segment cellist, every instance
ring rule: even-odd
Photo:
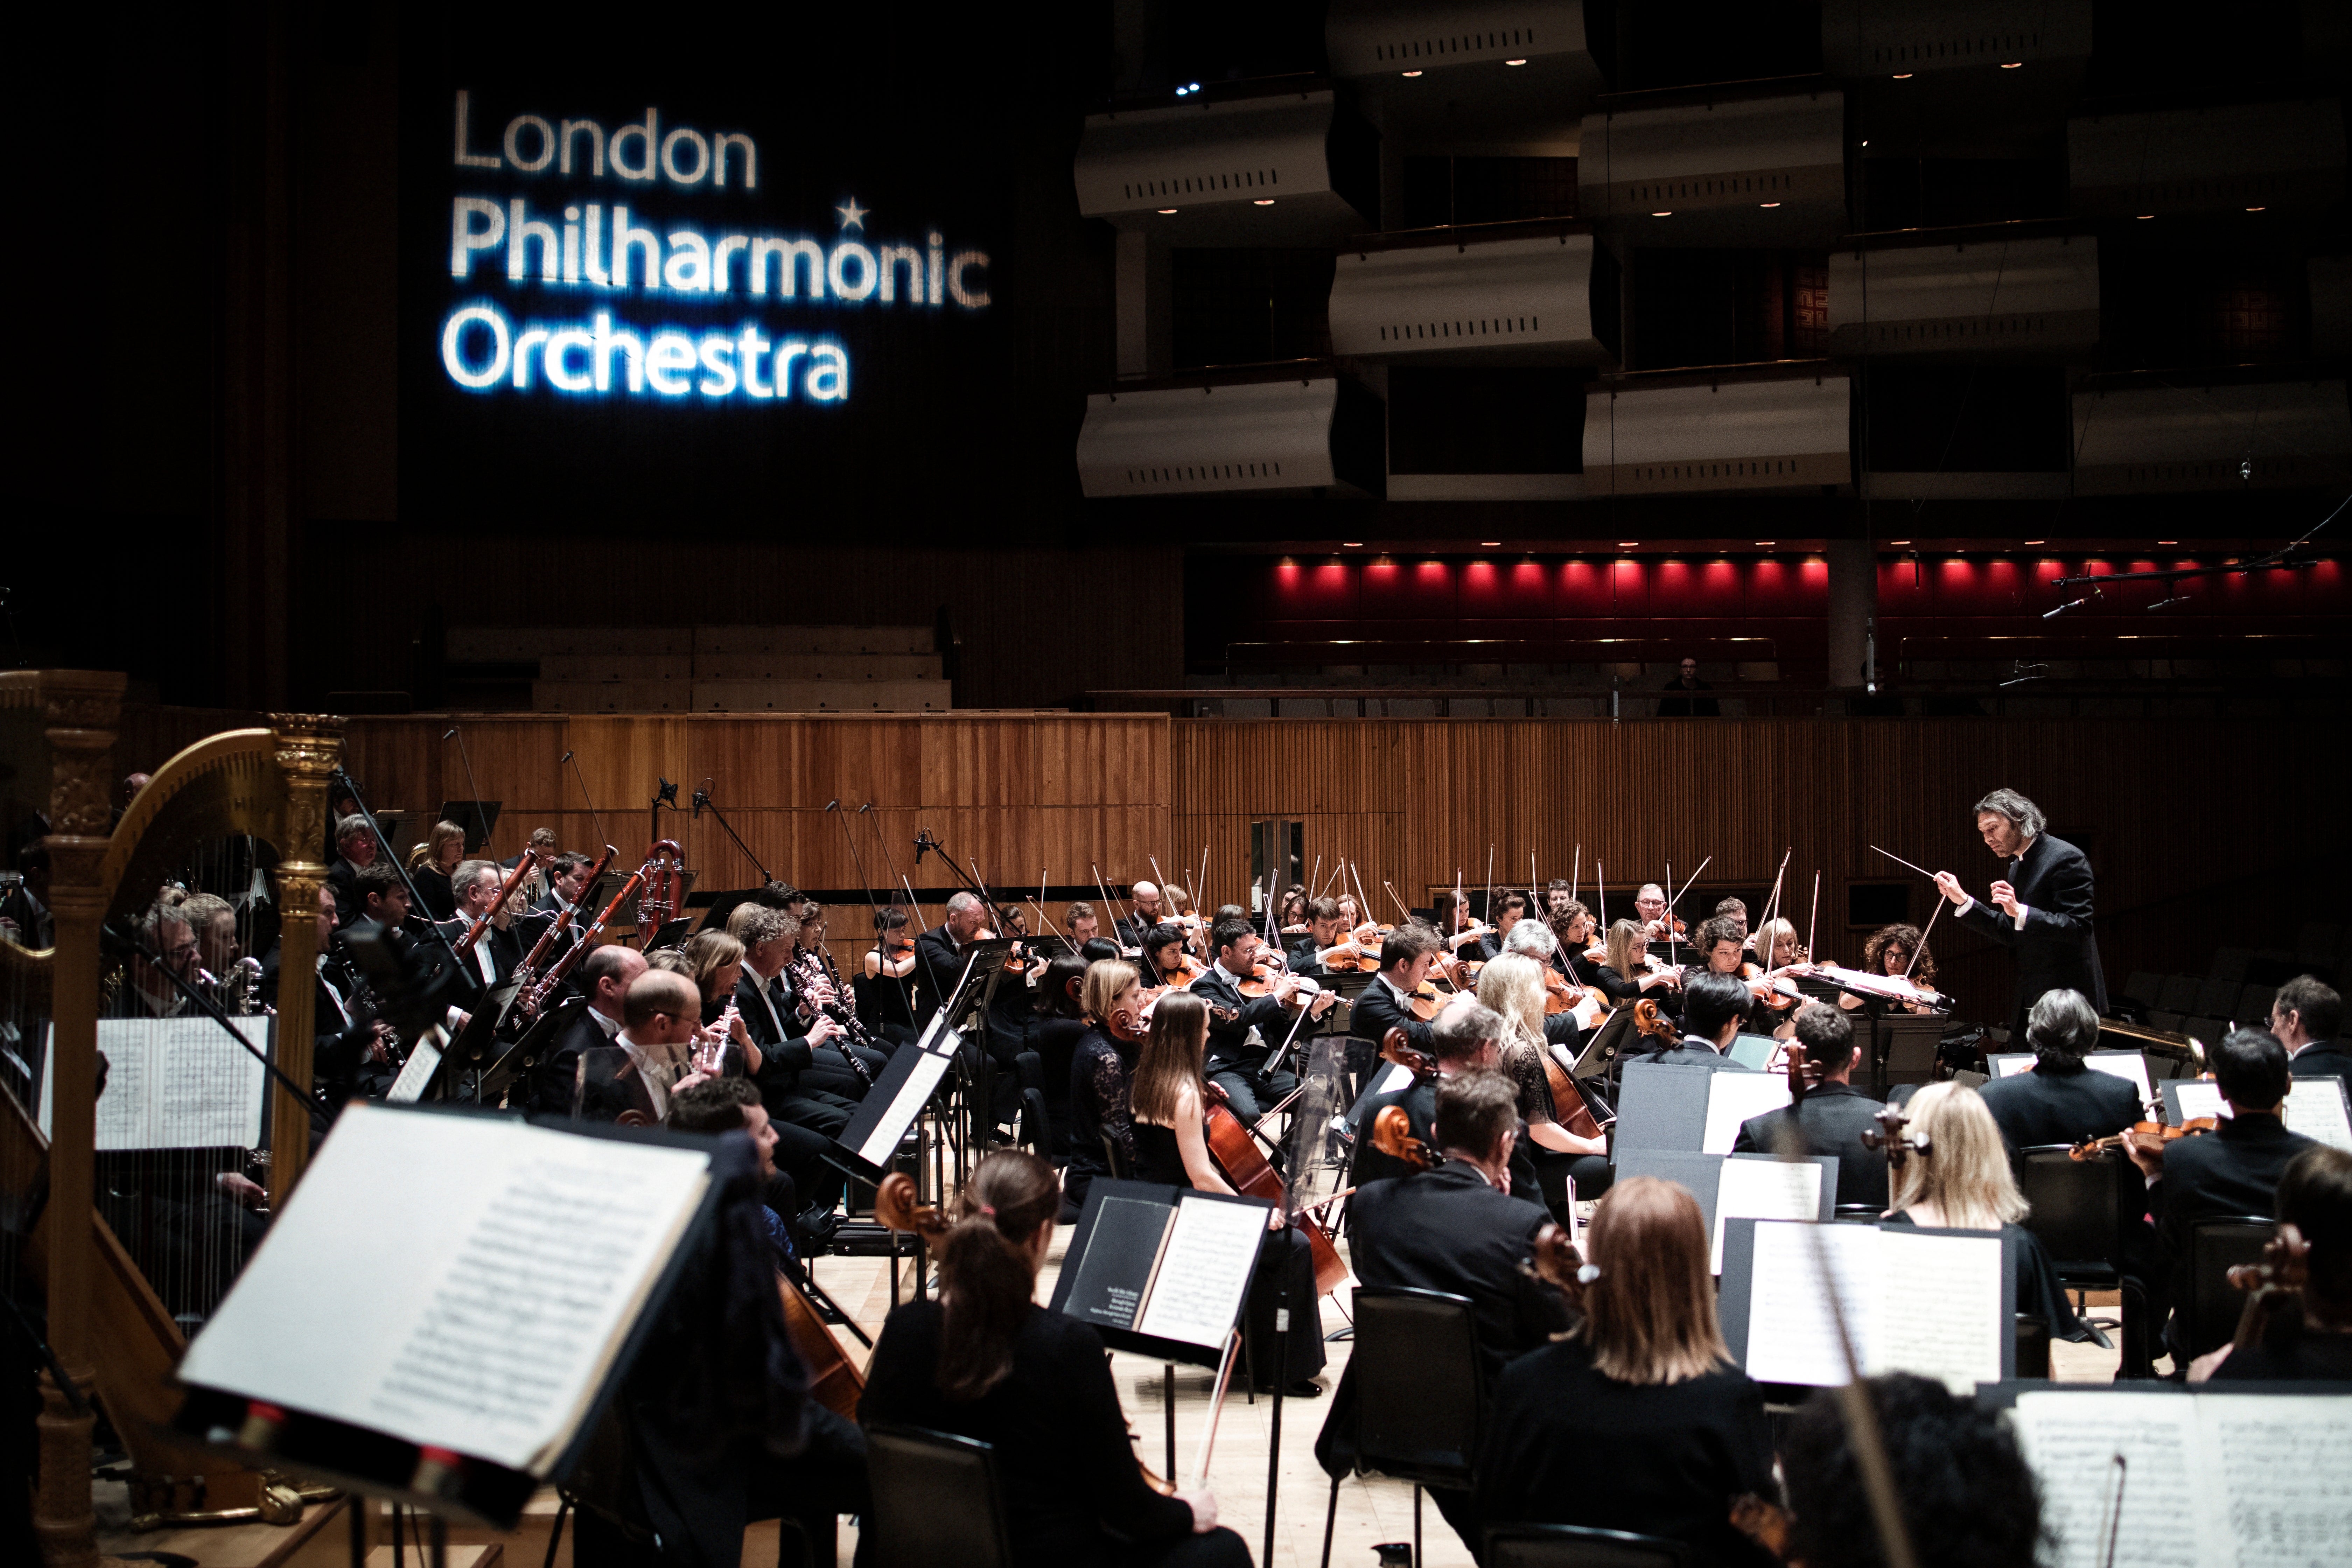
[[[1204,1075],[1209,1015],[1205,1004],[1187,992],[1171,992],[1158,1000],[1134,1068],[1129,1094],[1138,1181],[1229,1194],[1234,1190],[1211,1157],[1204,1123],[1210,1113],[1210,1089]],[[1278,1384],[1288,1397],[1318,1398],[1324,1390],[1316,1379],[1326,1363],[1314,1269],[1308,1241],[1301,1232],[1284,1224],[1276,1209],[1254,1274],[1243,1325],[1247,1355],[1260,1392],[1272,1392]],[[1276,1328],[1277,1311],[1288,1310],[1292,1325],[1286,1353],[1276,1367],[1282,1339]]]

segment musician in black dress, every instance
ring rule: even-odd
[[[1590,970],[1588,983],[1603,993],[1615,1006],[1625,1006],[1645,998],[1656,1001],[1661,1011],[1671,1016],[1681,1009],[1677,993],[1683,978],[1681,970],[1667,967],[1653,968],[1648,965],[1649,940],[1639,922],[1621,919],[1608,930],[1605,962]]]
[[[1142,989],[1136,966],[1120,958],[1101,958],[1087,964],[1079,989],[1082,1017],[1087,1026],[1074,1045],[1070,1063],[1070,1148],[1064,1177],[1065,1202],[1062,1223],[1077,1219],[1094,1177],[1133,1172],[1136,1153],[1129,1104],[1129,1086],[1141,1035]]]
[[[2064,987],[2080,993],[2103,1015],[2108,1002],[2093,924],[2094,881],[2087,858],[2080,848],[2048,835],[2042,810],[2015,790],[1996,789],[1978,803],[1975,824],[1988,848],[2007,862],[2005,879],[1992,883],[1988,902],[1973,899],[1950,872],[1936,872],[1937,886],[1955,906],[1957,921],[2013,950],[2016,968],[2012,1033],[2023,1038],[2029,1009],[2047,991]]]
[[[867,1371],[859,1419],[948,1433],[992,1444],[1013,1560],[1024,1563],[1180,1568],[1248,1568],[1249,1552],[1237,1534],[1218,1526],[1215,1498],[1205,1489],[1162,1496],[1142,1478],[1102,1342],[1092,1327],[1034,1304],[1035,1283],[1052,1240],[1059,1194],[1053,1167],[1027,1153],[1002,1151],[980,1162],[962,1194],[960,1220],[934,1246],[940,1274],[940,1297],[897,1307],[887,1318]]]
[[[1171,992],[1158,1000],[1134,1068],[1129,1092],[1138,1181],[1231,1194],[1234,1189],[1212,1155],[1205,1129],[1212,1095],[1203,1074],[1208,1027],[1207,1005],[1186,992]],[[1247,1358],[1260,1389],[1270,1391],[1278,1380],[1293,1397],[1317,1397],[1323,1390],[1313,1380],[1325,1364],[1312,1252],[1303,1231],[1288,1226],[1268,1231],[1250,1290],[1243,1324]],[[1287,1308],[1293,1326],[1286,1359],[1276,1327],[1276,1312]],[[1284,1362],[1279,1380],[1273,1372],[1278,1359]]]

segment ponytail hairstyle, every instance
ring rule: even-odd
[[[961,1403],[981,1399],[1011,1372],[1013,1342],[1032,1304],[1036,1279],[1024,1250],[1042,1226],[1054,1224],[1060,1205],[1059,1181],[1051,1164],[1025,1152],[1005,1151],[989,1155],[976,1167],[963,1192],[959,1219],[930,1237],[939,1261],[943,1320],[935,1382],[944,1398]]]

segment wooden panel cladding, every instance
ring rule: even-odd
[[[914,881],[930,924],[953,881],[934,860],[914,867],[913,839],[925,827],[968,868],[973,859],[1007,902],[1020,885],[1085,883],[1090,863],[1120,881],[1150,875],[1148,856],[1169,854],[1170,721],[1161,715],[858,717],[664,714],[466,718],[459,721],[482,797],[503,803],[491,847],[499,858],[518,853],[533,826],[552,826],[567,848],[596,849],[592,816],[562,753],[573,751],[622,869],[634,869],[656,829],[648,805],[661,778],[677,784],[680,810],[658,814],[658,836],[677,838],[702,889],[754,886],[758,874],[709,812],[695,820],[689,800],[701,781],[752,854],[773,876],[810,888],[885,887],[890,875],[870,825],[854,815],[870,800],[897,866]],[[346,756],[374,805],[429,811],[446,800],[471,797],[456,741],[444,742],[448,717],[355,718]],[[832,921],[836,959],[863,945],[867,918],[844,909]],[[864,874],[827,801],[849,817]]]

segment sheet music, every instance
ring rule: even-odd
[[[2345,1080],[2332,1077],[2296,1079],[2282,1106],[2282,1118],[2287,1130],[2340,1149],[2352,1150],[2352,1117],[2347,1117]],[[2178,1099],[2183,1121],[2201,1117],[2231,1118],[2231,1109],[2222,1097],[2218,1083],[2203,1080],[2180,1080],[2171,1086]]]
[[[495,1119],[386,1110],[357,1101],[348,1108],[266,1241],[181,1363],[181,1378],[541,1474],[562,1451],[709,1183],[708,1156],[693,1151],[587,1137]]]
[[[961,1032],[949,1030],[939,1049],[918,1052],[911,1065],[911,1071],[857,1152],[870,1164],[885,1166],[946,1073],[961,1041]]]
[[[397,1103],[414,1102],[419,1099],[442,1059],[442,1053],[436,1042],[438,1037],[437,1031],[430,1031],[415,1044],[397,1078],[386,1094],[387,1100]]]
[[[1786,1162],[1776,1160],[1725,1159],[1721,1164],[1715,1205],[1712,1270],[1718,1275],[1722,1272],[1726,1222],[1730,1217],[1806,1221],[1819,1219],[1822,1166],[1808,1162]]]
[[[2199,1393],[2196,1396],[2208,1467],[2221,1480],[2223,1528],[2242,1568],[2306,1568],[2352,1561],[2352,1472],[2347,1472],[2343,1457],[2352,1450],[2352,1398]]]
[[[1756,1225],[1746,1369],[1756,1381],[1834,1387],[1849,1382],[1849,1370],[1838,1338],[1837,1315],[1824,1289],[1814,1247],[1817,1239],[1824,1252],[1857,1355],[1868,1372],[1867,1351],[1875,1312],[1875,1293],[1867,1287],[1881,1233],[1873,1227],[1831,1224],[1761,1223]]]
[[[2043,1495],[2043,1522],[2060,1541],[2054,1568],[2105,1568],[2104,1533],[2115,1482],[2114,1454],[2122,1452],[2126,1465],[2122,1517],[2113,1562],[2140,1568],[2206,1568],[2235,1560],[2213,1508],[2205,1504],[2206,1467],[2198,1462],[2198,1395],[2032,1392],[2019,1394],[2011,1418],[2025,1457],[2038,1477]]]
[[[1997,1232],[1970,1237],[1912,1234],[1898,1229],[1875,1232],[1883,1238],[1876,1279],[1880,1309],[1872,1318],[1864,1363],[1868,1373],[1901,1371],[1943,1381],[1956,1394],[1969,1394],[1977,1383],[2001,1380],[2004,1345],[2013,1334],[2013,1305],[2002,1295],[2004,1240]]]
[[[100,1152],[259,1146],[268,1079],[265,1065],[206,1016],[100,1021],[96,1043],[109,1062],[105,1087],[95,1105],[95,1148]],[[38,1121],[45,1135],[50,1131],[54,1026],[46,1028]],[[247,1038],[267,1052],[274,1047],[274,1019],[257,1015],[237,1022]]]
[[[2031,1070],[2036,1058],[2031,1052],[1989,1054],[1988,1062],[1993,1068],[1995,1079],[2007,1079]]]
[[[1704,1152],[1727,1154],[1731,1152],[1742,1122],[1789,1104],[1791,1095],[1784,1074],[1758,1072],[1717,1072],[1710,1074],[1706,1116],[1701,1148]]]
[[[1234,1327],[1266,1225],[1267,1205],[1203,1198],[1188,1194],[1181,1197],[1137,1329],[1145,1335],[1208,1347],[1221,1345]]]
[[[2152,1092],[2146,1058],[2143,1053],[2095,1051],[2083,1058],[2085,1067],[2132,1082],[2141,1103],[2146,1104]]]

